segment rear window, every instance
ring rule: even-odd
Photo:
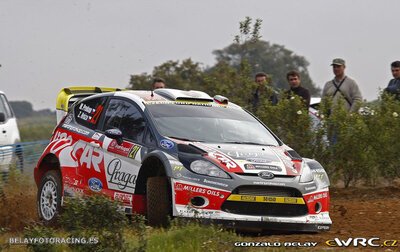
[[[107,98],[105,97],[96,97],[98,98],[87,99],[76,104],[74,110],[76,122],[88,128],[92,129],[96,129],[101,115],[104,109],[104,106]]]

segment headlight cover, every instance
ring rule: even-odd
[[[195,173],[208,176],[222,178],[226,179],[230,179],[231,177],[224,171],[223,170],[212,163],[208,161],[202,160],[195,160],[197,161],[193,161],[190,165],[190,170],[194,172]]]
[[[300,183],[305,183],[312,182],[314,179],[314,175],[311,171],[310,167],[308,165],[305,161],[303,161],[302,168],[302,173],[300,177]]]

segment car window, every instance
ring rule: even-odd
[[[96,129],[98,123],[102,113],[106,101],[106,97],[97,97],[95,98],[89,99],[79,102],[75,107],[75,117],[77,122],[82,125],[93,130]]]
[[[4,113],[6,118],[10,118],[13,117],[12,111],[5,96],[4,95],[0,95],[0,112]]]
[[[186,105],[164,104],[149,104],[146,107],[155,120],[157,129],[161,135],[183,139],[188,139],[194,141],[198,141],[218,143],[250,143],[264,145],[279,145],[278,140],[258,121],[248,113],[241,109],[232,108],[220,106],[198,106]]]
[[[144,128],[144,119],[138,108],[130,102],[120,99],[113,98],[115,99],[111,99],[106,110],[103,131],[116,128],[122,131],[124,137],[137,142],[137,141],[141,142],[143,138]]]

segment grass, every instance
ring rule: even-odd
[[[18,119],[18,125],[20,133],[21,141],[25,142],[41,140],[50,140],[51,134],[54,129],[56,125],[56,116],[38,116],[36,117],[30,117]]]
[[[0,230],[22,231],[24,227],[34,222],[38,221],[36,211],[36,186],[31,178],[25,175],[20,174],[20,172],[14,168],[11,167],[8,178],[5,182],[0,177]]]

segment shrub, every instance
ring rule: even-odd
[[[5,181],[0,177],[0,229],[9,229],[15,231],[21,230],[29,223],[37,221],[36,204],[36,192],[37,190],[31,178],[25,175],[21,174],[19,170],[12,166]]]
[[[198,223],[192,222],[182,225],[177,221],[173,221],[170,230],[165,230],[161,229],[158,233],[154,233],[148,238],[146,251],[220,251],[236,251],[243,250],[243,248],[235,248],[234,243],[242,239],[232,232],[230,232],[216,226],[203,226]]]
[[[89,239],[98,238],[98,244],[74,244],[70,245],[74,250],[87,251],[85,250],[106,251],[112,251],[116,250],[120,251],[124,249],[124,245],[123,230],[126,225],[127,219],[124,213],[120,211],[120,207],[118,201],[113,201],[106,197],[101,195],[94,195],[81,198],[73,198],[66,200],[65,209],[61,216],[61,225],[65,230],[69,232],[72,237],[82,237]]]

